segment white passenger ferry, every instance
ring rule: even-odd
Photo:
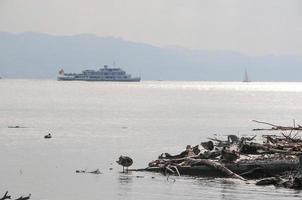
[[[131,75],[126,73],[125,71],[119,68],[110,68],[106,65],[104,65],[104,67],[96,71],[97,70],[85,70],[78,74],[76,73],[65,73],[63,69],[60,70],[59,73],[57,80],[62,81],[117,81],[134,82],[138,82],[142,79],[139,77],[131,77]]]

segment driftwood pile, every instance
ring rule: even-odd
[[[16,200],[26,200],[30,199],[31,195],[30,193],[29,195],[24,197],[25,196],[21,196],[15,199]],[[11,198],[11,197],[12,196],[8,195],[8,191],[6,191],[6,193],[2,196],[4,197],[0,198],[0,200],[12,199]]]
[[[179,154],[173,155],[166,153],[161,154],[157,159],[149,163],[149,167],[143,170],[161,172],[166,175],[169,174],[174,174],[179,176],[184,175],[223,177],[237,178],[244,181],[248,179],[253,179],[258,180],[257,185],[271,185],[281,186],[289,188],[302,189],[302,140],[298,135],[298,131],[302,130],[302,127],[299,125],[291,127],[287,126],[280,126],[264,122],[256,121],[255,122],[269,125],[273,128],[267,129],[253,129],[256,130],[266,130],[291,131],[288,133],[282,133],[278,135],[262,135],[262,142],[256,141],[256,136],[250,137],[239,137],[235,135],[228,135],[227,139],[223,140],[216,138],[207,138],[210,140],[195,146],[187,145],[186,149]],[[297,133],[293,134],[294,130]]]

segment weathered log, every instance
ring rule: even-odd
[[[266,122],[264,122],[256,120],[251,120],[254,122],[264,124],[269,125],[273,127],[277,127],[276,128],[280,127],[280,126]]]
[[[256,167],[256,168],[250,170],[246,172],[239,174],[241,176],[248,179],[255,179],[255,178],[257,179],[262,178],[271,177],[273,176],[271,172],[260,167]]]
[[[260,154],[273,154],[277,153],[280,154],[293,155],[297,155],[301,154],[301,151],[298,150],[302,147],[301,145],[288,144],[280,145],[282,144],[276,145],[265,144],[253,143],[245,143],[247,144],[242,144],[240,149],[240,153],[245,154],[251,154],[255,155]]]
[[[285,180],[278,176],[262,179],[256,182],[256,185],[274,185],[288,188],[297,189],[302,189],[302,173],[301,175],[302,169],[302,156],[299,156],[299,163],[297,166],[296,173],[290,175],[285,177],[285,178],[289,180]]]
[[[241,174],[252,170],[258,168],[260,168],[274,176],[282,173],[288,171],[292,171],[296,170],[299,164],[298,159],[294,156],[284,156],[279,158],[275,156],[271,156],[270,158],[257,159],[245,160],[240,160],[235,163],[225,163],[224,166],[233,172],[237,174]],[[193,161],[189,163],[187,158],[188,165],[179,165],[177,167],[180,173],[184,175],[188,175],[208,177],[226,177],[226,175],[220,171],[212,167],[205,165],[198,164],[198,163]],[[143,171],[162,172],[164,171],[163,163],[162,165],[154,165],[153,167],[149,167],[144,169],[139,169],[139,171]],[[256,177],[251,176],[247,176],[247,178],[259,178],[258,174]],[[185,159],[182,159],[182,161],[185,164]],[[194,160],[198,160],[200,159],[191,159]],[[206,159],[201,159],[202,161]],[[177,162],[179,163],[180,159]]]
[[[302,126],[299,126],[301,125],[290,127],[292,126],[282,126],[273,124],[266,122],[264,122],[256,120],[252,120],[252,121],[257,123],[264,124],[271,126],[273,127],[270,129],[253,129],[253,131],[266,130],[302,130]]]
[[[221,172],[227,176],[233,178],[239,179],[241,180],[245,180],[244,178],[237,174],[233,172],[224,166],[220,163],[212,160],[204,159],[190,159],[192,163],[192,160],[196,166],[196,164],[201,164],[212,168],[217,170]]]
[[[291,187],[294,189],[302,189],[302,156],[299,156],[299,164],[297,169],[297,173],[294,175],[292,185]]]
[[[270,178],[265,178],[260,180],[256,182],[256,185],[262,186],[271,185],[280,185],[283,183],[281,182],[285,182],[279,177],[268,177]]]

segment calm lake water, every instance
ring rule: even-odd
[[[114,162],[122,154],[131,156],[134,160],[133,168],[144,168],[162,152],[179,153],[188,144],[196,145],[217,133],[219,137],[229,134],[254,135],[262,132],[253,133],[250,129],[264,126],[250,122],[255,119],[291,126],[293,118],[302,124],[302,83],[261,83],[209,82],[167,82],[163,81],[132,83],[87,82],[60,82],[53,80],[8,80],[2,79],[0,83],[0,196],[8,189],[13,198],[31,193],[33,200],[98,200],[102,199],[111,200],[121,199],[126,200],[145,200],[176,199],[182,200],[203,199],[302,199],[302,192],[272,187],[261,187],[231,179],[206,179],[190,177],[174,177],[176,181],[170,180],[160,174],[137,172],[126,174],[119,173],[123,169]],[[99,175],[89,174],[76,174],[74,170],[81,169],[94,170],[98,168],[103,173]],[[46,140],[42,137],[50,132],[53,136],[52,140]],[[24,128],[7,128],[16,125]]]

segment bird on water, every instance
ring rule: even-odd
[[[126,168],[126,172],[128,172],[128,167],[132,165],[133,163],[133,161],[130,157],[126,156],[121,156],[123,155],[120,156],[118,161],[116,161],[118,164],[123,166],[123,173],[125,172],[124,169],[125,166]]]

